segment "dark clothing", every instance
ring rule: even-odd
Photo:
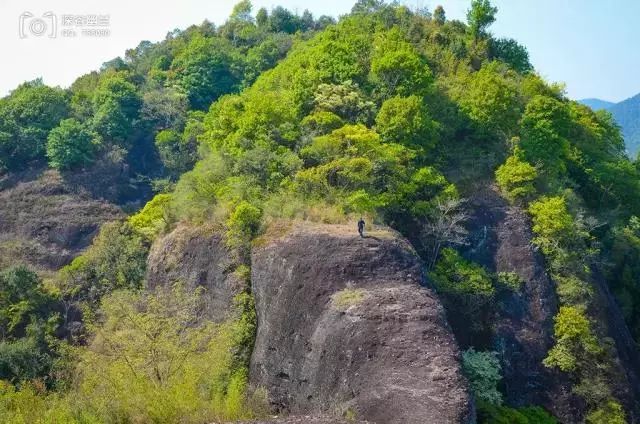
[[[364,236],[365,221],[362,219],[361,219],[358,221],[358,231],[361,237],[365,237]]]

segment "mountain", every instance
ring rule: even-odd
[[[610,117],[567,99],[560,86],[545,82],[531,67],[526,48],[511,39],[494,39],[488,27],[497,13],[488,0],[470,2],[469,23],[448,20],[441,6],[431,13],[377,0],[358,0],[350,13],[335,20],[277,8],[253,12],[250,1],[242,0],[223,25],[204,24],[169,33],[161,43],[144,42],[63,90],[36,81],[24,83],[0,103],[0,422],[274,422],[451,424],[516,422],[524,424],[640,423],[640,289],[640,169],[625,156],[619,129]],[[355,223],[364,218],[365,232],[358,235]]]
[[[612,106],[616,104],[615,103],[595,98],[588,98],[590,99],[585,99],[579,100],[579,102],[591,108],[596,111],[599,110],[608,109]]]
[[[614,105],[609,108],[609,110],[613,115],[617,123],[621,126],[627,149],[631,157],[635,158],[640,148],[640,94],[635,96]]]
[[[635,158],[640,149],[640,94],[618,103],[614,103],[599,99],[594,98],[579,100],[579,102],[591,108],[595,111],[602,110],[607,110],[611,112],[616,122],[620,125],[625,142],[627,151],[631,158]]]

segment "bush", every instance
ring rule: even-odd
[[[589,414],[586,418],[586,424],[626,424],[627,422],[623,408],[619,403],[613,400],[609,400],[601,407]]]
[[[515,155],[508,157],[505,163],[498,168],[495,174],[497,183],[505,197],[512,201],[525,200],[529,199],[536,191],[533,184],[537,176],[537,171],[533,166],[526,162],[521,160]]]
[[[557,342],[550,351],[544,361],[544,364],[549,367],[555,366],[564,371],[575,371],[579,360],[584,360],[586,355],[594,355],[602,352],[602,348],[592,331],[591,324],[583,311],[577,307],[567,306],[561,306],[559,312],[554,318],[555,323],[554,328],[554,335]]]
[[[129,218],[129,222],[135,231],[144,236],[147,240],[152,241],[167,228],[171,221],[169,214],[169,206],[171,199],[171,194],[157,194],[152,200],[147,203],[141,211]]]
[[[248,202],[243,201],[236,207],[229,217],[226,223],[227,228],[226,237],[227,246],[234,248],[239,248],[247,246],[251,240],[258,232],[261,223],[262,211]]]
[[[83,166],[92,163],[100,143],[100,139],[96,133],[92,131],[85,125],[75,119],[72,118],[61,121],[58,127],[54,128],[49,134],[47,140],[46,153],[50,166],[57,169],[65,170]]]
[[[485,402],[494,405],[500,405],[502,402],[502,395],[498,390],[497,386],[501,379],[501,367],[495,352],[478,352],[471,348],[463,352],[463,371],[469,380],[470,385],[475,397],[478,401]]]
[[[113,222],[104,225],[88,249],[60,271],[59,278],[63,294],[66,298],[89,302],[95,304],[105,295],[117,289],[141,287],[146,273],[146,262],[149,245],[140,234],[138,234],[128,222]]]
[[[546,411],[543,408],[534,406],[515,409],[505,406],[499,406],[484,402],[478,402],[477,406],[478,424],[558,424],[558,421]]]
[[[397,96],[387,100],[383,103],[376,118],[376,131],[382,136],[383,140],[422,148],[427,150],[435,145],[436,137],[436,128],[437,124],[432,120],[424,104],[422,99],[417,96],[401,97]]]

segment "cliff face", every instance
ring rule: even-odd
[[[507,203],[493,187],[484,187],[469,198],[470,219],[469,224],[471,242],[464,252],[467,257],[483,265],[492,272],[508,272],[517,274],[523,283],[520,291],[503,294],[499,301],[500,306],[494,319],[495,324],[493,337],[490,342],[491,349],[497,351],[501,360],[506,399],[508,404],[522,406],[536,404],[544,406],[563,421],[569,423],[580,422],[583,408],[571,393],[571,386],[566,376],[544,366],[542,362],[553,345],[553,318],[559,309],[553,281],[548,277],[542,255],[537,251],[532,243],[533,236],[529,220],[524,211]]]
[[[228,318],[233,310],[233,298],[244,289],[244,284],[233,272],[236,265],[232,255],[225,246],[222,236],[211,228],[203,227],[192,227],[184,225],[178,227],[172,232],[156,241],[151,248],[147,263],[147,284],[151,288],[161,285],[169,285],[180,281],[188,288],[204,287],[206,291],[204,295],[206,303],[207,316],[214,321],[221,322]]]
[[[254,250],[252,256],[252,283],[258,318],[258,332],[251,363],[251,382],[268,388],[271,402],[283,410],[299,413],[314,411],[353,412],[358,418],[383,423],[465,423],[474,421],[473,405],[460,370],[459,351],[445,318],[443,308],[433,293],[422,285],[421,263],[410,246],[396,234],[388,230],[374,232],[363,239],[359,238],[354,228],[341,226],[313,226],[291,232]]]
[[[123,216],[122,210],[114,205],[91,197],[88,193],[73,190],[56,171],[33,171],[24,175],[0,177],[0,268],[19,262],[26,262],[43,270],[55,270],[67,264],[84,249],[88,246],[102,224]]]
[[[465,252],[465,256],[482,264],[493,272],[512,272],[517,274],[523,282],[522,290],[504,295],[499,300],[500,307],[494,320],[495,324],[492,345],[492,349],[498,352],[502,361],[506,401],[512,405],[540,404],[544,406],[564,423],[576,423],[583,422],[586,405],[571,393],[572,387],[567,375],[545,367],[542,362],[553,343],[553,318],[557,312],[558,306],[554,283],[547,274],[544,259],[532,243],[531,223],[525,212],[519,208],[508,204],[493,187],[487,186],[476,191],[469,199],[471,242]],[[613,341],[616,349],[616,356],[614,389],[618,398],[624,402],[631,422],[636,422],[638,391],[638,353],[614,299],[596,273],[594,307],[597,321],[603,324],[608,337]]]

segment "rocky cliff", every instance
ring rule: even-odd
[[[0,178],[0,268],[19,262],[26,262],[42,270],[55,270],[66,264],[87,247],[103,223],[120,218],[124,215],[119,207],[91,196],[88,192],[71,187],[57,171],[30,170],[18,175],[6,175]]]
[[[233,298],[245,289],[244,282],[233,272],[237,265],[231,253],[225,246],[222,236],[212,228],[181,225],[173,231],[155,242],[150,250],[147,267],[147,284],[151,288],[161,285],[168,285],[179,282],[191,289],[198,287],[202,287],[206,290],[204,295],[206,303],[207,316],[215,322],[220,322],[230,317],[233,310]]]
[[[381,423],[465,423],[474,421],[473,405],[461,372],[458,347],[446,321],[443,309],[433,292],[424,286],[421,263],[408,243],[391,230],[378,230],[361,239],[352,227],[314,225],[293,231],[269,241],[252,252],[252,284],[258,319],[258,331],[251,363],[251,382],[268,388],[271,402],[282,410],[298,413],[325,411],[354,414],[358,418]]]

